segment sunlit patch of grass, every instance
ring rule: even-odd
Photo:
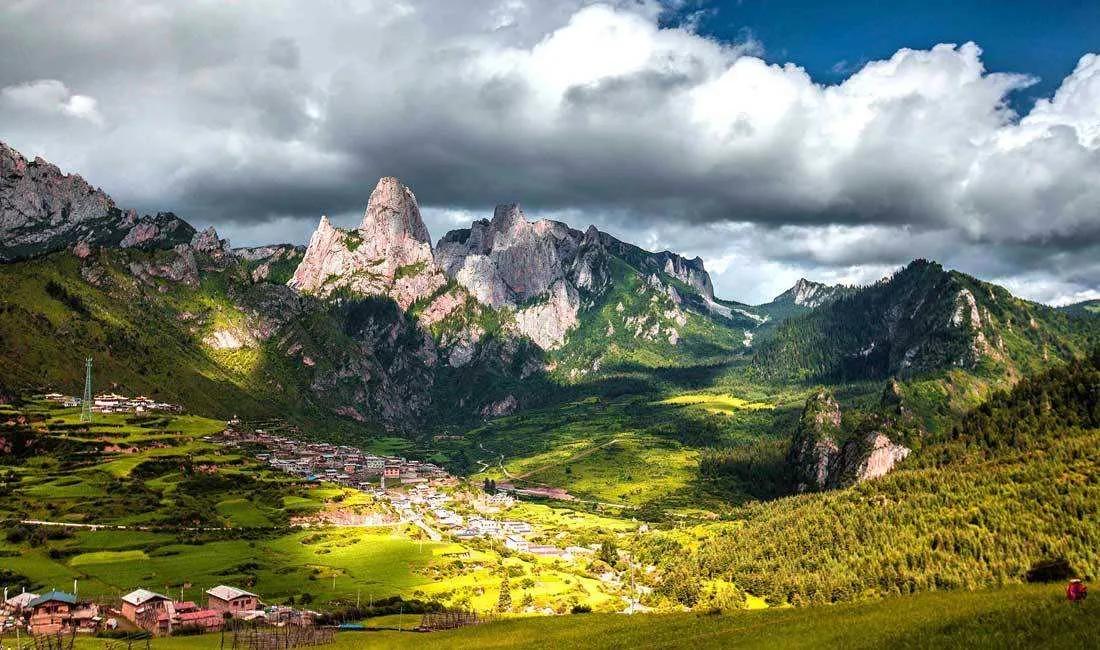
[[[745,411],[768,410],[772,409],[773,405],[762,402],[755,402],[727,394],[690,393],[661,400],[658,404],[694,407],[713,414],[728,414],[738,411]]]

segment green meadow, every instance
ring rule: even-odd
[[[316,607],[335,607],[397,595],[427,599],[488,612],[496,606],[504,572],[513,579],[516,606],[567,609],[576,603],[612,612],[623,603],[580,567],[513,555],[482,541],[468,544],[430,542],[415,526],[396,524],[368,528],[292,527],[292,518],[331,509],[360,513],[384,512],[383,506],[365,493],[331,484],[302,482],[204,438],[223,429],[222,422],[190,416],[139,418],[122,415],[96,415],[90,426],[78,423],[78,412],[36,401],[23,409],[42,446],[20,464],[0,469],[11,474],[2,503],[4,518],[104,526],[98,529],[55,526],[24,526],[14,523],[0,542],[0,555],[11,586],[70,589],[75,579],[81,595],[111,599],[140,586],[197,599],[205,589],[224,582],[260,592],[269,603],[300,602]],[[599,541],[598,531],[612,530],[610,519],[530,504],[523,513],[540,525],[562,531],[579,531],[576,540]]]
[[[664,614],[599,614],[513,618],[452,631],[426,633],[404,632],[342,632],[337,635],[333,650],[357,648],[429,649],[436,648],[691,648],[710,647],[814,649],[832,647],[858,650],[884,648],[921,649],[960,648],[1090,648],[1100,643],[1100,605],[1093,599],[1079,605],[1066,602],[1061,586],[1018,586],[971,592],[936,592],[869,602],[752,611]],[[221,647],[219,635],[154,639],[151,646],[157,650],[201,650]],[[406,616],[378,618],[378,626],[406,625],[416,618]],[[76,647],[89,650],[107,647],[105,640],[81,639]]]

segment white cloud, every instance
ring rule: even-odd
[[[93,97],[72,93],[64,83],[55,79],[42,79],[0,88],[0,102],[11,110],[24,110],[47,114],[58,114],[86,121],[101,127],[105,121],[97,108],[97,101]]]
[[[1050,301],[1098,289],[1100,242],[1100,57],[1086,54],[1055,95],[1018,117],[1007,106],[1006,97],[1033,82],[1026,74],[989,73],[975,43],[900,50],[886,60],[865,62],[843,84],[825,85],[794,63],[771,63],[749,33],[738,43],[720,43],[696,34],[691,20],[676,29],[659,26],[659,2],[613,1],[431,0],[334,2],[305,5],[141,4],[141,9],[48,3],[0,7],[0,62],[0,84],[0,138],[70,165],[129,205],[178,211],[198,222],[225,224],[245,236],[296,236],[320,214],[359,214],[378,175],[395,174],[412,184],[434,228],[449,227],[460,216],[488,216],[494,202],[521,201],[531,215],[557,217],[582,228],[591,221],[637,243],[702,255],[716,272],[720,293],[756,301],[769,298],[802,275],[821,280],[866,281],[920,255],[981,275],[1011,280],[1027,296]],[[79,130],[26,117],[57,114],[68,122],[103,125],[109,115],[111,128]],[[80,79],[80,96],[56,79]],[[27,50],[43,53],[29,62],[16,55]]]

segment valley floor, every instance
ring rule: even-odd
[[[702,613],[650,615],[593,614],[513,619],[454,631],[423,634],[410,632],[341,632],[331,649],[360,648],[695,648],[718,647],[757,648],[948,648],[1086,648],[1100,645],[1100,601],[1094,598],[1078,605],[1067,602],[1061,585],[1019,586],[971,592],[938,592],[868,602],[800,608],[781,608],[713,615]],[[219,635],[153,640],[154,650],[187,650],[219,647]],[[82,639],[77,650],[106,648],[106,640]]]

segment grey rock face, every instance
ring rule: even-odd
[[[436,258],[445,273],[464,287],[479,301],[495,308],[510,308],[516,311],[515,325],[518,331],[544,349],[551,349],[562,345],[569,330],[576,326],[581,302],[580,291],[596,296],[608,286],[607,255],[593,229],[586,234],[552,220],[527,221],[521,208],[515,204],[503,204],[496,207],[493,219],[475,221],[469,229],[452,231],[443,237],[436,246]]]
[[[801,492],[843,487],[885,475],[909,455],[910,449],[893,441],[877,426],[858,432],[841,445],[838,441],[841,419],[841,409],[831,394],[822,389],[808,399],[791,444],[787,461],[793,472],[796,489]],[[892,403],[898,387],[891,382],[884,393],[882,408],[893,414],[902,413],[900,403]],[[878,420],[879,425],[885,425],[886,421]]]
[[[811,308],[815,308],[835,298],[843,293],[843,287],[831,286],[801,278],[789,289],[775,298],[772,303],[788,303]]]
[[[20,153],[0,141],[0,261],[9,261],[42,255],[76,246],[80,243],[127,247],[166,248],[189,241],[194,234],[193,228],[170,213],[139,217],[132,211],[121,211],[108,195],[90,185],[78,175],[63,174],[58,167],[40,158],[28,162]]]
[[[544,295],[556,281],[567,277],[583,235],[562,223],[546,220],[528,222],[517,204],[497,205],[492,220],[475,221],[469,230],[451,231],[439,241],[436,250],[439,265],[448,276],[454,278],[482,302],[494,307],[511,306]]]
[[[820,390],[808,399],[801,416],[787,457],[788,463],[793,469],[796,488],[799,492],[826,489],[840,450],[836,440],[839,433],[841,414],[839,405],[830,393]]]
[[[447,278],[436,264],[428,234],[412,191],[393,177],[382,178],[372,193],[362,222],[357,229],[348,231],[333,227],[326,216],[322,218],[289,285],[301,292],[325,297],[341,289],[363,296],[384,295],[392,298],[406,311],[418,300],[432,300],[422,311],[422,320],[429,324],[443,318],[461,302],[449,292],[441,292],[447,283]]]

